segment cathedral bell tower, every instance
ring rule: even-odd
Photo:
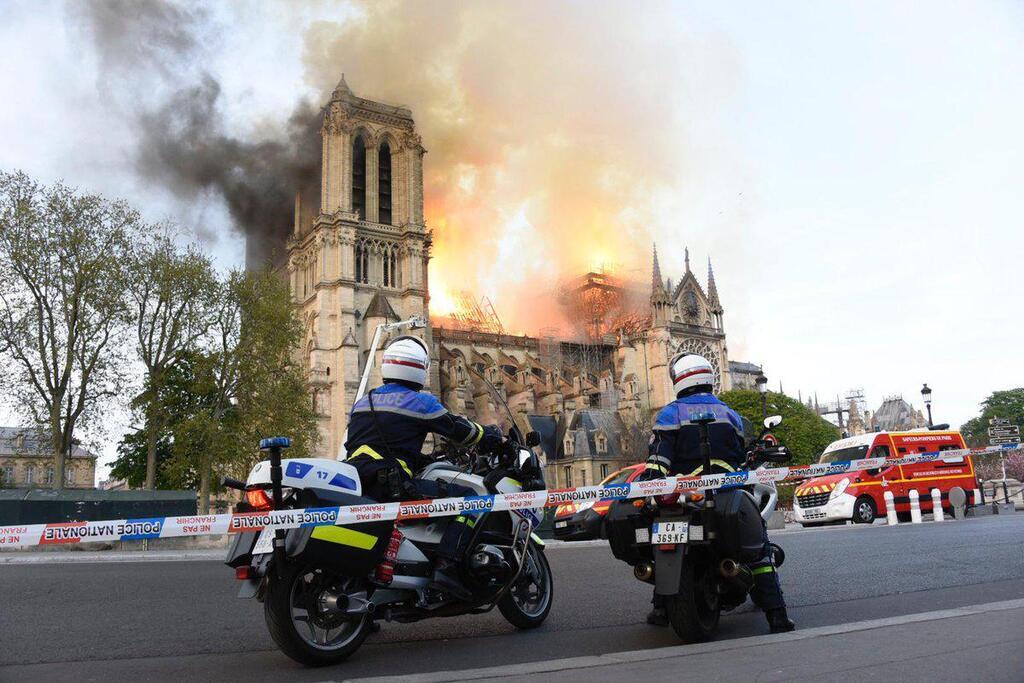
[[[416,315],[427,317],[428,299],[427,269],[431,240],[424,223],[422,158],[425,152],[409,109],[371,101],[353,95],[343,76],[323,111],[321,180],[318,197],[314,191],[296,195],[293,232],[288,242],[288,270],[293,300],[300,310],[305,329],[304,350],[313,388],[313,401],[320,418],[321,456],[334,457],[338,451],[376,324],[385,318],[404,319]]]

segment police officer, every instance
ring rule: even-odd
[[[670,376],[677,399],[662,409],[657,416],[650,445],[645,476],[651,479],[677,475],[691,476],[734,471],[743,466],[746,458],[742,417],[712,394],[714,371],[708,360],[696,354],[682,353],[675,356],[669,365]],[[764,535],[764,553],[761,559],[749,565],[755,581],[750,595],[754,603],[764,611],[772,633],[792,631],[796,626],[789,618],[771,555],[766,529]],[[703,472],[703,458],[700,446],[700,427],[691,422],[690,415],[699,414],[714,414],[716,420],[708,425],[712,454],[712,472]],[[656,594],[653,601],[654,606],[647,618],[648,624],[667,625],[668,620],[662,599]]]
[[[401,336],[391,341],[384,350],[381,371],[384,383],[371,391],[354,404],[348,423],[347,460],[358,469],[365,494],[379,501],[471,495],[475,492],[467,487],[413,478],[415,473],[433,460],[421,452],[427,433],[436,433],[461,446],[477,446],[486,450],[500,446],[503,440],[497,427],[485,427],[448,411],[434,395],[421,391],[428,381],[430,360],[426,344],[415,336]],[[456,517],[447,527],[439,545],[432,586],[461,599],[469,599],[470,593],[459,577],[458,565],[471,539],[476,517],[468,514]]]

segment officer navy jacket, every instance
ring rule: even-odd
[[[463,417],[450,413],[435,396],[392,382],[372,390],[354,405],[349,419],[347,440],[345,446],[351,460],[362,472],[399,464],[409,477],[433,460],[421,452],[426,436],[430,433],[436,433],[449,439],[460,446],[470,446],[479,443],[484,435],[484,427]]]
[[[708,425],[712,454],[712,465],[731,472],[736,469],[745,461],[745,444],[742,418],[728,406],[710,393],[698,393],[680,398],[664,407],[657,416],[649,449],[647,468],[663,476],[680,474],[687,475],[703,474],[703,457],[700,450],[700,426],[691,420],[699,415],[713,414],[716,420]]]

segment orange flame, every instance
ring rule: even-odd
[[[649,282],[651,231],[665,213],[656,200],[678,184],[683,128],[673,105],[685,83],[687,46],[663,30],[668,21],[679,21],[669,8],[627,13],[614,5],[588,5],[584,13],[571,4],[448,2],[416,3],[360,2],[355,20],[313,23],[306,36],[306,67],[312,80],[329,92],[342,69],[357,96],[410,106],[428,152],[424,159],[425,213],[435,238],[430,274],[432,315],[451,314],[459,289],[490,298],[507,328],[535,333],[540,327],[566,324],[558,303],[558,282],[590,270],[605,271],[617,263],[618,275]],[[678,216],[672,215],[659,229],[678,235]],[[622,50],[619,42],[643,47]]]

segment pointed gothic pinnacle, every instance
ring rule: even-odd
[[[651,297],[653,301],[661,302],[667,299],[667,293],[665,290],[661,275],[660,266],[656,249],[656,245],[653,246],[652,286]]]
[[[685,263],[685,272],[688,273],[691,271],[688,247],[684,247]]]
[[[710,256],[708,259],[708,292],[709,302],[714,309],[717,309],[721,307],[713,272]]]
[[[344,72],[336,87],[332,93],[334,97],[340,97],[344,95],[351,95],[352,92],[347,83],[345,77]]]
[[[653,288],[663,287],[662,279],[656,245],[654,243],[653,250],[652,284]]]

